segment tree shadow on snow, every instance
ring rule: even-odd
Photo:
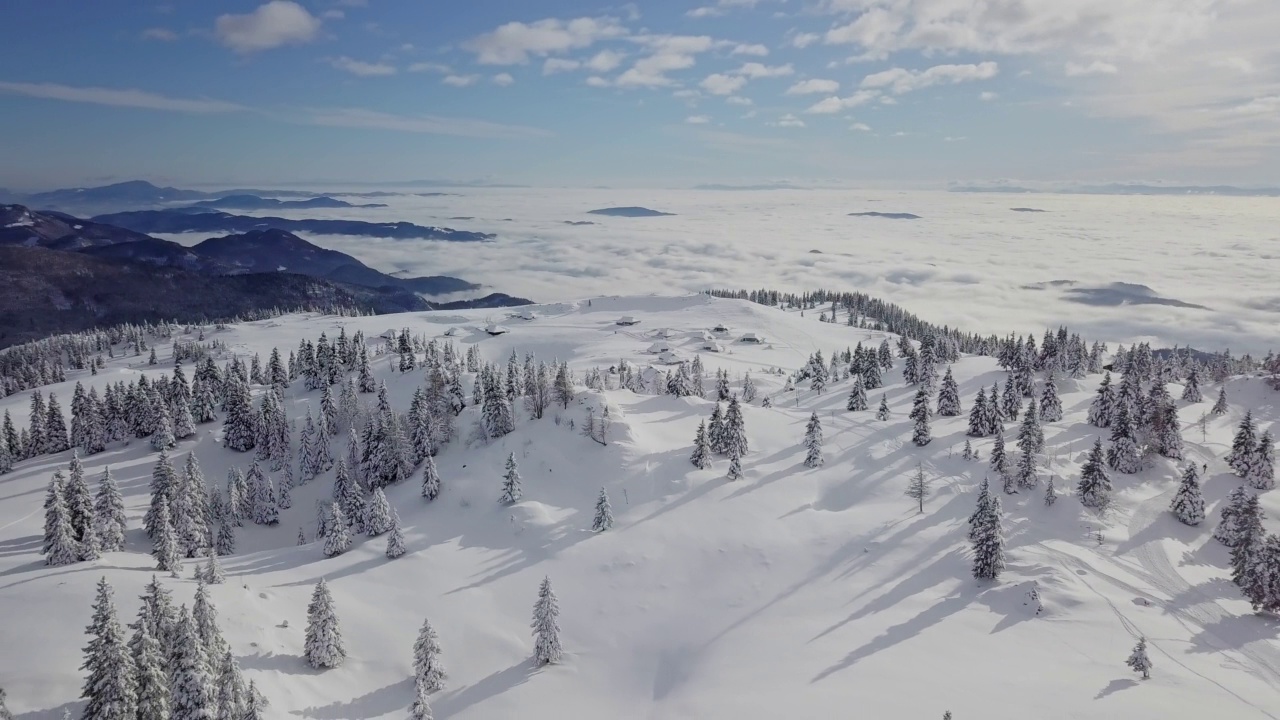
[[[291,711],[295,715],[322,720],[346,720],[350,718],[364,718],[379,717],[399,712],[406,712],[415,699],[413,682],[412,678],[406,678],[400,682],[392,684],[345,702],[337,702],[321,707],[314,707],[299,711]]]
[[[473,706],[487,699],[496,697],[528,681],[539,669],[533,665],[532,660],[525,660],[503,670],[497,671],[473,684],[454,691],[447,692],[432,701],[433,709],[438,717],[452,717]]]
[[[1112,694],[1138,685],[1138,681],[1131,678],[1126,678],[1113,680],[1094,697],[1095,700],[1101,700]]]
[[[295,675],[318,675],[324,671],[311,667],[306,658],[302,656],[273,653],[240,656],[236,659],[243,669],[267,671]]]

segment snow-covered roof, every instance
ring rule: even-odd
[[[485,332],[491,335],[498,335],[508,333],[509,329],[499,325],[494,324],[490,324],[485,328]]]
[[[668,328],[661,328],[655,332],[655,336],[661,338],[668,338],[672,337],[675,333],[672,329]]]
[[[658,362],[665,364],[676,364],[682,361],[680,359],[674,352],[667,351],[661,353],[658,358]]]
[[[729,332],[729,327],[722,323],[717,323],[712,329],[715,332],[720,333]]]
[[[649,346],[648,352],[653,353],[658,353],[667,352],[671,350],[670,344],[664,341],[658,341]]]
[[[723,352],[723,347],[719,343],[712,341],[703,343],[702,349],[709,352]]]
[[[637,324],[641,321],[632,316],[623,316],[617,320],[615,324],[622,325],[632,325]]]
[[[524,310],[518,313],[517,312],[517,317],[524,320],[532,320],[537,318],[536,314],[531,310]]]
[[[386,329],[379,337],[390,340],[394,339],[398,337],[398,333],[393,329]]]
[[[763,337],[754,332],[746,332],[740,337],[741,341],[746,342],[755,342],[757,343],[765,341]]]
[[[451,327],[444,331],[444,336],[451,337],[458,335],[458,327]]]

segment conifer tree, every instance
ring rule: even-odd
[[[235,550],[235,525],[225,519],[219,526],[216,541],[216,553],[220,556],[228,556],[234,554]]]
[[[1232,580],[1243,589],[1247,590],[1251,580],[1250,573],[1255,570],[1255,564],[1264,546],[1266,536],[1263,526],[1263,512],[1257,495],[1250,493],[1235,518],[1236,541],[1231,547]]]
[[[326,557],[334,557],[345,552],[350,548],[352,541],[348,520],[345,516],[340,503],[335,502],[330,505],[332,515],[324,533],[324,541],[323,551]]]
[[[157,526],[157,530],[154,540],[152,555],[156,558],[158,570],[169,572],[173,577],[178,577],[182,565],[181,554],[176,537],[176,533],[170,520],[169,506],[165,504],[159,507]]]
[[[162,450],[153,468],[150,485],[150,506],[144,517],[144,527],[149,537],[155,538],[159,525],[159,510],[161,506],[170,507],[175,500],[177,489],[177,477],[167,452]]]
[[[2,688],[0,688],[0,720],[15,720],[14,717],[7,707],[7,700],[6,691]]]
[[[729,465],[726,477],[731,481],[740,479],[743,475],[741,464],[741,455],[736,445],[729,448]]]
[[[1021,406],[1021,394],[1017,386],[1017,382],[1014,373],[1009,373],[1006,378],[1006,382],[1003,389],[1002,402],[1002,406],[1003,414],[1007,421],[1013,422],[1018,419]]]
[[[257,421],[252,406],[250,388],[246,379],[237,373],[228,373],[224,389],[225,415],[223,426],[223,443],[225,447],[238,452],[247,452],[255,447],[256,439]]]
[[[252,700],[237,663],[228,649],[219,659],[216,682],[215,720],[249,720],[246,705]]]
[[[122,496],[112,476],[109,467],[104,469],[95,503],[94,518],[97,525],[97,533],[103,552],[113,552],[123,550],[125,542],[126,516]]]
[[[345,460],[339,459],[335,473],[333,497],[342,510],[347,523],[357,533],[365,532],[366,504],[363,492],[348,471]]]
[[[137,630],[131,643],[136,675],[136,720],[170,720],[170,697],[168,677],[166,669],[167,664],[160,641],[156,635],[157,629],[151,621],[144,619],[137,624]]]
[[[962,409],[959,391],[950,366],[948,366],[940,387],[937,405],[937,415],[947,417],[956,417],[962,413]]]
[[[918,464],[916,472],[911,477],[908,483],[908,487],[905,493],[908,497],[917,500],[919,513],[923,513],[924,500],[928,497],[930,483],[923,470],[922,466]]]
[[[804,463],[806,467],[815,468],[823,464],[822,448],[823,442],[823,436],[820,421],[816,412],[813,412],[807,426],[803,444],[807,451]]]
[[[711,414],[707,428],[707,440],[712,451],[717,454],[723,454],[727,453],[727,446],[723,412],[721,404],[717,401]]]
[[[54,477],[50,484],[46,504],[44,550],[47,565],[54,566],[69,565],[80,560],[82,553],[81,547],[74,537],[74,531],[64,497],[64,488],[65,484],[60,471],[55,473]]]
[[[211,670],[211,678],[216,680],[218,673],[218,663],[229,648],[221,633],[217,623],[217,611],[209,597],[206,581],[198,578],[197,590],[194,597],[192,612],[192,617],[203,652]]]
[[[1101,438],[1096,438],[1095,443],[1082,470],[1081,479],[1078,484],[1077,489],[1082,503],[1086,508],[1099,509],[1106,507],[1109,502],[1112,489],[1103,458]]]
[[[85,479],[83,465],[74,453],[68,469],[68,478],[64,490],[64,496],[71,524],[73,536],[78,542],[82,542],[87,534],[92,530],[95,523],[94,501]]]
[[[925,446],[932,440],[930,426],[931,410],[929,406],[929,399],[927,387],[922,386],[917,392],[913,401],[913,406],[909,416],[914,422],[912,441],[917,446]]]
[[[368,506],[365,525],[366,533],[370,536],[376,536],[388,532],[391,528],[391,508],[381,487],[374,489]]]
[[[438,473],[437,467],[432,456],[428,454],[424,459],[423,479],[421,489],[421,495],[429,501],[435,500],[439,495],[441,491],[441,480]]]
[[[868,402],[865,385],[860,375],[851,375],[852,383],[846,406],[847,410],[856,412],[865,411],[868,407]]]
[[[323,578],[316,584],[308,610],[308,620],[305,633],[304,646],[305,657],[311,666],[318,669],[331,668],[340,666],[346,657],[333,599],[326,582]]]
[[[968,518],[967,523],[969,527],[968,534],[968,538],[971,542],[978,536],[978,523],[983,518],[991,499],[989,480],[985,477],[980,486],[975,509]]]
[[[706,421],[701,421],[698,428],[695,438],[694,449],[689,461],[698,469],[706,469],[710,468],[712,463],[711,459],[712,451],[708,436],[706,425]]]
[[[1057,494],[1054,482],[1054,478],[1051,476],[1048,480],[1044,497],[1044,503],[1048,508],[1055,504],[1057,498]]]
[[[67,427],[64,416],[55,394],[50,391],[48,399],[44,440],[46,453],[53,454],[68,450],[71,446]]]
[[[733,396],[728,405],[724,419],[724,441],[726,445],[726,452],[731,452],[735,447],[739,458],[748,454],[749,450],[748,440],[745,429],[745,422],[737,396]]]
[[[595,515],[592,528],[593,532],[601,532],[610,529],[613,525],[614,521],[608,496],[606,489],[602,486],[595,508]]]
[[[1227,399],[1224,384],[1221,388],[1217,399],[1214,405],[1211,409],[1210,413],[1216,416],[1220,416],[1226,413],[1228,409]]]
[[[1205,519],[1205,504],[1198,479],[1198,474],[1195,463],[1189,463],[1183,473],[1181,483],[1172,501],[1171,510],[1180,522],[1192,526],[1197,525]]]
[[[1233,547],[1238,541],[1240,533],[1237,522],[1252,494],[1243,486],[1239,486],[1232,491],[1224,503],[1220,512],[1220,519],[1213,533],[1213,537],[1228,547]]]
[[[559,635],[560,631],[558,623],[559,609],[558,600],[551,586],[549,578],[544,578],[539,590],[538,599],[535,604],[531,626],[535,640],[534,656],[535,664],[540,665],[556,663],[561,659],[563,652]]]
[[[1275,464],[1274,441],[1269,429],[1259,436],[1257,445],[1248,464],[1248,469],[1245,479],[1247,484],[1251,487],[1258,490],[1269,490],[1275,487]]]
[[[1247,477],[1256,447],[1256,427],[1252,415],[1252,411],[1248,410],[1239,425],[1230,452],[1225,459],[1239,477]]]
[[[972,539],[974,555],[972,569],[974,577],[980,580],[993,580],[999,577],[1005,566],[1001,503],[998,497],[989,497],[986,507],[972,523]]]
[[[1138,450],[1135,436],[1131,422],[1131,415],[1127,404],[1119,403],[1111,428],[1111,439],[1112,443],[1107,453],[1107,465],[1113,469],[1126,474],[1132,474],[1138,472],[1141,468],[1141,460]]]
[[[1039,407],[1040,419],[1045,422],[1056,422],[1061,420],[1063,416],[1063,410],[1061,401],[1057,393],[1056,382],[1051,372],[1046,380]]]
[[[519,501],[522,497],[521,479],[514,453],[510,453],[506,462],[506,471],[503,478],[502,494],[500,500],[503,504],[513,504]]]
[[[111,587],[103,576],[98,585],[91,623],[85,631],[92,637],[85,649],[85,660],[81,667],[87,674],[81,696],[88,701],[82,716],[86,720],[135,720],[137,711],[137,686],[133,659],[129,652],[124,632],[117,615]]]
[[[1143,679],[1149,679],[1152,665],[1146,650],[1146,642],[1145,637],[1141,637],[1126,661],[1126,665],[1136,672],[1141,673]]]
[[[1183,460],[1183,441],[1177,413],[1177,407],[1172,400],[1165,400],[1155,409],[1155,432],[1154,443],[1156,451],[1163,457],[1178,460]]]
[[[887,396],[883,393],[881,399],[876,415],[876,419],[882,421],[887,421],[889,418],[891,413],[887,401]]]
[[[390,518],[390,525],[385,553],[388,558],[394,559],[404,555],[407,551],[398,513],[392,507]]]
[[[1014,480],[1015,478],[1008,458],[1002,429],[997,429],[989,460],[990,469],[1001,479],[1004,492],[1011,494],[1016,493]]]
[[[190,438],[196,434],[195,421],[188,405],[184,402],[175,401],[168,412],[169,416],[172,420],[172,434],[175,440]],[[153,438],[153,447],[156,442]]]
[[[0,476],[12,472],[15,461],[15,455],[11,450],[9,444],[0,436]]]
[[[982,437],[987,434],[989,413],[986,393],[984,388],[980,388],[978,394],[970,411],[967,434],[972,437]]]
[[[207,552],[207,560],[199,578],[204,582],[210,584],[221,584],[225,582],[226,576],[225,571],[218,560],[218,554],[215,548],[210,548]]]
[[[176,720],[213,720],[214,704],[214,685],[196,623],[184,605],[180,610],[173,656],[170,663],[171,719]]]
[[[440,657],[442,653],[437,634],[428,619],[424,621],[413,647],[415,678],[415,687],[421,692],[429,694],[443,689],[447,673]]]
[[[976,456],[972,447],[969,439],[966,439],[962,451],[962,459],[969,461],[974,460]]]
[[[1202,401],[1202,395],[1199,386],[1199,376],[1196,367],[1192,366],[1189,371],[1184,387],[1181,399],[1190,403],[1198,403]]]

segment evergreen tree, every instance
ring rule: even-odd
[[[1011,494],[1016,493],[1014,478],[1007,453],[1002,429],[997,429],[989,461],[990,468],[1002,481],[1004,492]]]
[[[345,459],[339,459],[335,473],[333,498],[340,507],[349,526],[357,533],[365,532],[366,504],[363,492],[352,476],[348,473]]]
[[[1256,446],[1256,426],[1252,417],[1252,411],[1248,410],[1239,425],[1232,445],[1232,449],[1225,459],[1239,477],[1244,477],[1248,475],[1250,464],[1253,458]]]
[[[534,608],[532,626],[535,639],[534,659],[536,666],[555,663],[561,659],[563,652],[559,635],[560,631],[558,623],[559,610],[558,601],[548,578],[544,578],[540,587],[537,601]]]
[[[159,512],[161,505],[170,509],[176,497],[178,486],[177,477],[167,452],[162,450],[153,468],[150,485],[150,506],[144,517],[144,527],[149,537],[155,538],[159,527]]]
[[[887,421],[889,418],[891,413],[887,401],[887,396],[883,393],[876,415],[876,419],[882,421]]]
[[[730,480],[739,480],[743,475],[741,464],[741,454],[736,446],[731,446],[728,453],[730,461],[726,477]]]
[[[7,701],[6,691],[2,688],[0,688],[0,720],[15,720],[14,717],[7,707],[6,699]]]
[[[71,445],[67,427],[64,416],[55,394],[50,391],[47,405],[44,444],[45,452],[51,454],[58,453],[70,449]]]
[[[178,577],[182,563],[181,559],[182,555],[179,548],[174,528],[170,520],[169,506],[165,504],[160,506],[157,530],[154,540],[152,556],[156,558],[158,569],[170,573],[174,577]]]
[[[216,720],[247,720],[246,704],[251,700],[238,665],[228,649],[218,660],[216,707],[215,716]]]
[[[1155,412],[1154,442],[1155,448],[1160,455],[1167,458],[1178,460],[1183,460],[1183,441],[1176,406],[1172,400],[1165,400],[1160,403]]]
[[[144,619],[137,624],[137,630],[131,643],[136,674],[136,720],[168,720],[170,716],[170,694],[164,654],[154,623]]]
[[[78,457],[74,453],[68,469],[68,479],[64,489],[64,496],[71,524],[73,536],[78,542],[82,542],[88,533],[92,532],[95,522],[94,501],[84,475],[84,468]]]
[[[382,488],[374,488],[367,510],[365,526],[366,531],[369,536],[376,536],[388,532],[391,528],[391,509]]]
[[[1082,475],[1077,487],[1078,493],[1084,506],[1095,509],[1102,509],[1109,503],[1112,488],[1103,458],[1101,438],[1096,438],[1095,443],[1082,470]]]
[[[184,606],[180,609],[174,653],[170,666],[171,720],[214,720],[214,683],[209,671],[208,664],[195,621]]]
[[[726,452],[732,454],[732,450],[736,448],[739,458],[749,453],[748,439],[745,430],[745,422],[737,396],[733,396],[730,401],[724,417],[724,439],[726,446]]]
[[[972,437],[982,437],[986,435],[988,430],[988,421],[989,413],[986,393],[984,388],[980,388],[970,412],[967,434]]]
[[[595,515],[592,528],[593,532],[601,532],[610,529],[613,525],[614,521],[608,496],[606,489],[602,487],[596,504]]]
[[[724,419],[721,405],[718,400],[712,411],[707,429],[707,440],[712,451],[717,454],[723,454],[727,453],[727,446]]]
[[[228,556],[234,554],[235,550],[235,537],[234,524],[228,521],[224,521],[219,526],[216,542],[216,553],[220,556]]]
[[[1259,436],[1257,445],[1248,464],[1248,470],[1245,476],[1246,484],[1255,489],[1265,491],[1275,487],[1275,466],[1274,441],[1269,430],[1264,432]]]
[[[398,513],[392,507],[391,511],[390,526],[385,554],[389,559],[394,559],[404,555],[407,551]]]
[[[969,461],[974,460],[976,456],[972,447],[970,440],[966,439],[962,451],[962,459]]]
[[[1198,372],[1195,366],[1192,366],[1188,373],[1181,399],[1190,403],[1198,403],[1202,401],[1202,395],[1199,386],[1199,379]]]
[[[184,402],[173,402],[168,414],[172,421],[172,434],[175,440],[190,438],[196,434],[195,421],[188,405]],[[153,435],[153,448],[156,442]]]
[[[97,533],[103,552],[113,552],[123,550],[125,542],[126,516],[122,496],[108,468],[104,468],[95,503],[94,518],[97,525]]]
[[[174,499],[171,504],[172,518],[179,547],[184,557],[191,558],[197,557],[205,552],[209,537],[208,512],[206,497],[206,484],[194,453],[189,453],[184,464],[184,471],[174,492]]]
[[[904,493],[911,498],[917,500],[919,513],[923,513],[924,500],[928,497],[930,483],[928,479],[925,475],[921,465],[917,465],[917,471],[911,477],[909,481],[907,491]]]
[[[979,508],[981,512],[972,523],[972,539],[974,555],[972,569],[974,577],[980,580],[993,580],[999,577],[1005,566],[1001,503],[998,497],[989,497],[985,509]]]
[[[221,633],[217,623],[217,611],[209,597],[207,585],[203,579],[198,579],[197,590],[194,597],[192,612],[192,619],[196,629],[200,644],[210,668],[212,678],[216,679],[218,675],[218,664],[229,648]]]
[[[1042,392],[1039,410],[1041,420],[1045,422],[1056,422],[1061,420],[1063,416],[1063,410],[1061,401],[1057,393],[1056,382],[1051,372],[1046,380],[1044,388]]]
[[[852,383],[846,407],[847,410],[857,412],[868,410],[868,402],[865,385],[860,375],[851,375]]]
[[[325,540],[323,550],[326,557],[334,557],[347,551],[353,543],[348,522],[345,516],[340,503],[335,502],[330,505],[332,515],[328,523],[324,535]]]
[[[823,442],[823,436],[820,421],[815,411],[808,422],[803,444],[807,450],[807,454],[804,463],[806,467],[815,468],[823,464],[822,448]]]
[[[305,634],[304,647],[305,657],[311,666],[318,669],[338,667],[342,664],[346,656],[332,596],[323,577],[317,584],[308,607],[308,620]]]
[[[1228,406],[1224,384],[1220,389],[1220,392],[1214,405],[1211,409],[1210,413],[1216,416],[1220,416],[1226,413],[1228,409]]]
[[[1003,389],[1002,404],[1003,414],[1008,421],[1012,422],[1017,420],[1019,415],[1021,404],[1021,394],[1017,386],[1017,382],[1013,373],[1006,376],[1006,382]]]
[[[506,462],[506,471],[503,478],[504,481],[500,501],[505,504],[513,504],[519,501],[522,497],[521,477],[518,471],[517,463],[513,453],[510,453]]]
[[[1198,474],[1195,463],[1189,463],[1183,474],[1181,484],[1172,501],[1171,510],[1180,522],[1192,526],[1197,525],[1205,519],[1205,504],[1198,479]]]
[[[962,409],[958,387],[952,373],[951,367],[949,365],[940,385],[937,407],[937,415],[947,417],[956,417],[962,413]]]
[[[437,634],[428,620],[424,620],[417,639],[413,647],[415,676],[415,687],[421,692],[429,694],[443,689],[447,673],[440,657],[442,653]]]
[[[44,549],[47,564],[51,566],[60,566],[72,564],[81,559],[82,549],[74,537],[74,531],[64,495],[65,482],[60,471],[54,474],[50,484],[46,504],[46,511]]]
[[[913,401],[913,406],[909,416],[914,422],[912,441],[917,446],[925,446],[932,440],[930,426],[931,410],[929,406],[929,397],[927,388],[922,386],[917,392]]]
[[[428,454],[424,459],[423,479],[421,489],[421,495],[429,501],[435,500],[439,495],[441,491],[441,480],[438,473],[437,467],[431,455]]]
[[[708,435],[706,425],[706,421],[701,421],[696,434],[694,450],[690,458],[690,462],[698,469],[707,469],[711,467],[712,462],[711,458],[712,452],[711,446],[708,439]]]
[[[207,553],[207,561],[202,572],[200,574],[200,579],[209,584],[221,584],[225,582],[226,576],[225,572],[218,560],[218,553],[215,548],[210,548]]]
[[[979,491],[975,509],[968,518],[967,523],[969,527],[968,534],[968,540],[973,541],[978,535],[979,521],[984,518],[984,513],[988,512],[991,499],[990,488],[988,479],[984,477],[984,479],[979,487]]]
[[[134,663],[128,649],[123,629],[118,619],[113,599],[113,590],[104,577],[98,583],[91,623],[86,630],[91,639],[85,649],[85,660],[81,668],[88,673],[81,696],[88,701],[82,716],[87,720],[135,720],[137,709],[137,687]]]
[[[255,447],[256,440],[257,421],[252,406],[250,388],[246,379],[235,373],[229,373],[224,392],[224,401],[226,405],[226,413],[223,426],[223,443],[225,447],[238,452],[247,452]]]
[[[1236,542],[1231,547],[1232,580],[1243,589],[1247,589],[1251,579],[1250,574],[1255,568],[1255,563],[1264,546],[1266,536],[1263,526],[1263,514],[1258,496],[1250,493],[1235,518]]]
[[[1054,483],[1054,479],[1051,475],[1046,485],[1046,489],[1044,497],[1044,503],[1048,508],[1055,504],[1057,498],[1057,494]]]
[[[1152,665],[1146,650],[1146,642],[1145,637],[1141,637],[1126,661],[1126,665],[1136,672],[1141,673],[1143,679],[1149,679]]]
[[[1230,493],[1220,512],[1220,520],[1213,533],[1213,537],[1228,547],[1233,547],[1237,544],[1240,534],[1239,526],[1237,522],[1252,494],[1243,486],[1239,486]]]
[[[1111,444],[1107,454],[1107,465],[1113,469],[1126,474],[1132,474],[1138,472],[1141,468],[1141,461],[1132,425],[1128,404],[1120,403],[1112,423]]]

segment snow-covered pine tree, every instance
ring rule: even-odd
[[[608,495],[606,489],[602,487],[598,497],[595,509],[595,515],[592,528],[593,532],[601,532],[609,529],[613,526],[614,520],[612,513]]]
[[[135,720],[137,711],[137,685],[133,659],[128,649],[124,631],[118,619],[114,602],[112,588],[104,577],[98,582],[91,623],[85,631],[92,638],[84,649],[85,659],[81,667],[87,674],[81,697],[88,701],[82,715],[86,720]]]
[[[989,467],[1001,479],[1004,492],[1011,494],[1016,493],[1015,477],[1008,457],[1002,428],[998,428],[996,433],[989,459]]]
[[[972,522],[972,539],[974,556],[972,567],[973,576],[980,580],[994,580],[1000,575],[1005,566],[1001,503],[998,497],[991,496],[988,501],[985,510]]]
[[[917,392],[913,401],[913,406],[909,416],[914,422],[912,438],[914,444],[921,447],[927,445],[932,440],[930,426],[931,410],[929,406],[929,397],[927,388],[922,386]]]
[[[975,509],[968,518],[967,523],[969,527],[968,534],[968,540],[973,541],[977,536],[978,524],[987,510],[991,498],[989,481],[985,476],[980,486]]]
[[[421,487],[421,495],[429,501],[435,500],[439,495],[441,491],[441,480],[439,476],[437,467],[432,456],[428,454],[424,459],[423,479]]]
[[[1255,564],[1264,546],[1266,535],[1263,525],[1263,512],[1257,495],[1250,493],[1235,518],[1236,542],[1231,547],[1232,580],[1240,587],[1247,590],[1252,580],[1250,575],[1255,569]]]
[[[727,451],[727,446],[724,419],[721,404],[717,401],[713,409],[707,428],[707,437],[709,446],[714,453],[719,454],[725,454]]]
[[[157,631],[156,623],[144,617],[140,619],[130,645],[135,668],[136,710],[136,720],[170,720],[170,697],[168,673],[166,669],[167,661]]]
[[[1041,397],[1039,409],[1040,419],[1045,422],[1056,422],[1061,420],[1063,416],[1062,404],[1057,392],[1056,382],[1052,372],[1047,376]]]
[[[1155,412],[1154,444],[1157,452],[1164,457],[1177,460],[1183,460],[1183,442],[1180,425],[1177,413],[1177,407],[1171,399],[1161,402]]]
[[[214,547],[207,550],[207,561],[201,573],[201,579],[208,584],[221,584],[225,582],[226,576],[225,571],[218,560],[218,553]]]
[[[1010,422],[1017,421],[1021,408],[1021,396],[1014,373],[1011,372],[1007,375],[1005,384],[1003,388],[1002,401],[1002,409],[1005,419]]]
[[[731,445],[728,453],[729,461],[729,465],[726,477],[732,481],[740,479],[743,475],[741,464],[741,453],[736,445]]]
[[[975,459],[975,455],[970,440],[966,438],[962,452],[962,459],[966,461],[971,461]]]
[[[191,558],[204,554],[209,537],[210,529],[208,525],[209,510],[206,499],[206,483],[194,453],[188,453],[183,472],[173,493],[174,498],[171,504],[171,515],[179,547],[184,557]]]
[[[251,463],[245,476],[252,508],[251,516],[254,523],[261,525],[273,525],[277,524],[279,517],[276,495],[272,481],[262,470],[255,459]]]
[[[444,689],[444,682],[447,678],[447,672],[441,659],[442,651],[437,634],[428,619],[424,621],[413,647],[413,656],[415,688],[420,692],[428,694]]]
[[[727,448],[737,448],[739,459],[749,453],[749,444],[745,429],[745,421],[737,395],[731,398],[726,411],[724,421],[724,437]]]
[[[1201,402],[1203,398],[1199,386],[1199,376],[1197,368],[1193,365],[1189,371],[1185,383],[1181,399],[1190,403],[1197,403]]]
[[[865,386],[860,375],[855,375],[852,376],[852,382],[850,391],[846,405],[847,410],[856,412],[865,411],[868,407],[868,401]]]
[[[391,510],[390,525],[385,555],[390,559],[398,558],[406,553],[405,541],[398,514],[393,507]]]
[[[214,682],[196,624],[186,607],[181,606],[175,641],[174,654],[170,660],[171,719],[176,720],[204,720],[213,718],[215,696],[214,691]]]
[[[989,413],[986,393],[984,388],[980,388],[970,412],[967,434],[972,437],[982,437],[987,434]]]
[[[341,508],[349,526],[357,533],[365,532],[366,502],[364,494],[352,475],[348,472],[345,459],[339,459],[335,473],[333,497]]]
[[[963,412],[958,387],[952,373],[951,367],[948,366],[942,380],[939,392],[937,406],[937,415],[947,417],[957,417]]]
[[[1047,482],[1044,497],[1044,503],[1048,508],[1055,504],[1057,498],[1057,494],[1053,477],[1051,475]]]
[[[110,472],[110,467],[104,468],[95,503],[94,518],[97,525],[97,534],[103,552],[112,552],[124,549],[126,525],[126,516],[122,496]]]
[[[1172,501],[1171,510],[1180,522],[1192,526],[1197,525],[1205,519],[1205,504],[1198,479],[1198,473],[1195,463],[1189,463],[1183,473],[1181,483]]]
[[[750,372],[745,372],[742,387],[742,396],[743,402],[752,403],[757,396],[758,390],[751,377]],[[865,410],[865,391],[864,393],[864,408]]]
[[[695,439],[695,446],[692,454],[690,458],[690,462],[699,469],[707,469],[711,467],[712,462],[711,458],[712,450],[708,437],[706,425],[706,420],[700,422]]]
[[[159,509],[162,505],[170,509],[178,492],[178,479],[167,452],[162,450],[153,468],[150,484],[150,506],[144,517],[144,527],[149,537],[155,538],[159,525]]]
[[[58,566],[73,564],[81,559],[83,552],[81,546],[75,539],[69,511],[66,506],[63,487],[65,483],[59,470],[51,482],[47,502],[44,545],[47,565]]]
[[[1107,453],[1107,464],[1110,468],[1122,473],[1131,474],[1138,472],[1141,468],[1141,461],[1128,405],[1124,403],[1119,403],[1111,427],[1111,445]]]
[[[1216,401],[1210,412],[1213,415],[1220,416],[1226,413],[1228,409],[1227,399],[1224,384],[1220,389],[1220,391]]]
[[[1101,438],[1096,438],[1095,443],[1082,470],[1082,475],[1077,487],[1077,491],[1084,506],[1094,509],[1104,509],[1110,501],[1111,489],[1111,483],[1106,471],[1106,465],[1104,461]]]
[[[14,716],[7,707],[7,697],[5,689],[0,687],[0,720],[15,720]]]
[[[67,427],[64,416],[55,394],[50,392],[48,398],[44,441],[45,453],[54,454],[70,449],[71,445]]]
[[[575,398],[575,392],[572,377],[568,368],[567,362],[562,362],[558,367],[554,382],[553,390],[556,401],[562,404],[563,408],[567,409],[568,405]]]
[[[558,623],[559,610],[558,601],[548,577],[544,577],[538,593],[538,599],[535,604],[531,626],[535,640],[534,656],[535,664],[540,665],[556,663],[561,659],[563,652],[559,635],[560,631]]]
[[[521,477],[518,471],[518,466],[513,452],[509,454],[506,464],[506,470],[503,477],[502,493],[499,501],[504,504],[513,504],[519,501],[522,497]]]
[[[889,407],[887,403],[887,396],[883,393],[881,399],[876,415],[876,419],[882,421],[887,421],[891,415]]]
[[[245,378],[236,373],[228,373],[224,390],[225,416],[223,426],[223,443],[225,447],[238,452],[247,452],[255,447],[257,431],[257,419],[253,410],[249,384]]]
[[[95,522],[94,501],[84,475],[84,468],[78,457],[74,453],[68,469],[68,479],[65,486],[64,495],[71,524],[73,536],[78,542],[82,542],[88,532],[92,529]]]
[[[1141,637],[1126,661],[1126,665],[1136,672],[1141,673],[1143,679],[1149,679],[1152,665],[1147,653],[1145,637]]]
[[[193,603],[192,617],[204,655],[210,667],[212,678],[216,679],[219,661],[229,648],[217,623],[217,611],[209,597],[206,581],[199,579]]]
[[[249,720],[246,705],[251,699],[238,665],[229,650],[217,659],[216,695],[214,720]]]
[[[158,512],[157,529],[154,541],[152,554],[156,559],[158,569],[169,573],[174,577],[178,577],[182,566],[182,555],[177,540],[175,530],[170,519],[169,506],[163,503]]]
[[[311,666],[318,669],[332,668],[340,666],[346,657],[333,598],[323,577],[315,587],[308,609],[308,619],[304,641],[304,651],[306,659]]]
[[[369,502],[366,512],[365,531],[370,536],[376,536],[388,532],[391,528],[391,508],[381,487],[374,489]]]
[[[331,516],[324,533],[324,542],[323,551],[326,557],[332,557],[342,554],[350,548],[352,541],[349,523],[339,502],[333,502],[330,506]]]
[[[1238,541],[1240,533],[1237,521],[1252,495],[1243,485],[1234,489],[1223,504],[1220,514],[1220,519],[1213,533],[1213,537],[1228,547],[1233,547]]]
[[[806,467],[815,468],[823,464],[822,448],[823,442],[823,435],[820,421],[815,411],[808,422],[803,444],[807,451],[804,463]]]

